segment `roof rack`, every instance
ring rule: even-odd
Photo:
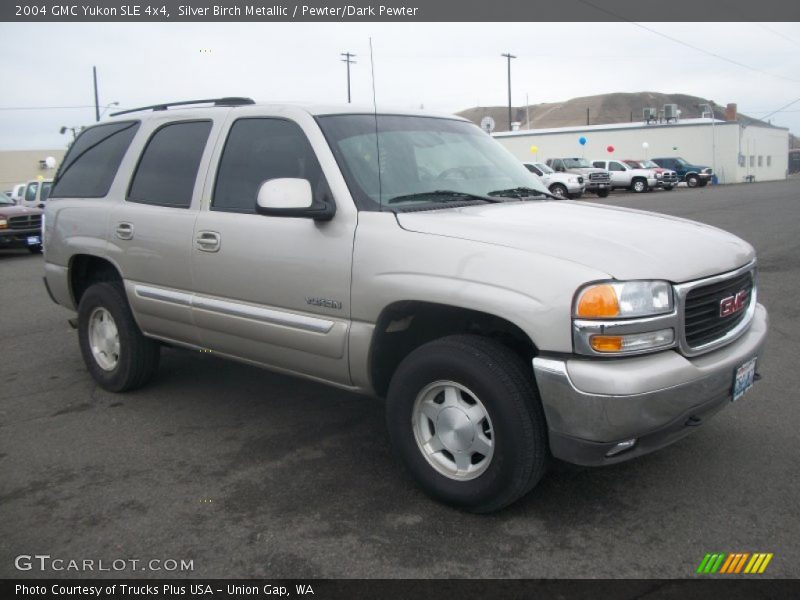
[[[223,98],[194,100],[164,103],[119,111],[111,114],[110,116],[115,116],[148,110],[157,111],[164,111],[171,107],[192,105],[199,104],[212,104],[215,106],[230,106],[251,105],[256,103],[253,99],[244,97],[221,97]]]

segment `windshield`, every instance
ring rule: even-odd
[[[592,166],[587,159],[583,158],[564,158],[564,164],[567,169],[574,168],[592,168]]]
[[[520,190],[530,189],[528,196],[538,193],[549,194],[546,188],[511,154],[482,130],[470,123],[453,119],[425,117],[360,114],[356,115],[334,115],[319,117],[318,121],[330,145],[359,209],[364,210],[400,209],[412,205],[416,208],[426,202],[440,207],[443,203],[484,202],[492,198],[520,198]]]
[[[4,194],[3,194],[1,195],[0,196],[0,205],[4,206],[15,205],[14,201]]]
[[[644,160],[639,163],[642,169],[643,168],[660,168],[656,163],[651,160]]]
[[[533,163],[537,168],[545,174],[551,174],[556,172],[552,169],[547,165],[543,163]]]
[[[681,166],[685,166],[689,164],[689,163],[682,158],[681,159],[680,157],[675,159],[677,164]]]

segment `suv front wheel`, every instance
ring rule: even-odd
[[[80,349],[87,368],[97,383],[106,390],[117,392],[132,390],[141,387],[151,379],[158,367],[160,352],[160,344],[143,336],[133,317],[121,284],[116,282],[105,282],[95,284],[88,288],[81,298],[78,311],[78,330]]]
[[[477,336],[459,335],[444,338],[425,344],[408,355],[399,366],[391,381],[387,402],[387,424],[393,447],[423,490],[438,500],[477,512],[491,512],[514,502],[535,486],[546,470],[547,432],[544,414],[531,375],[518,355],[494,340]]]

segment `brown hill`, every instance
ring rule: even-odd
[[[725,107],[703,98],[682,94],[667,94],[656,92],[639,92],[637,93],[614,93],[575,98],[563,102],[534,104],[527,107],[512,107],[512,121],[519,121],[522,129],[535,129],[587,125],[587,108],[590,125],[641,121],[643,117],[643,108],[652,107],[660,110],[665,104],[677,104],[682,118],[693,118],[702,116],[699,104],[712,104],[715,116],[720,119],[725,119]],[[508,131],[508,108],[503,106],[468,108],[456,114],[479,124],[483,117],[490,116],[495,120],[496,126],[495,131]],[[756,122],[767,124],[738,113],[738,119],[747,123]],[[527,122],[527,114],[531,119]]]

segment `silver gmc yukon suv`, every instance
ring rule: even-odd
[[[388,433],[396,453],[421,487],[435,498],[477,512],[497,510],[532,490],[555,458],[580,465],[604,465],[629,459],[663,447],[691,432],[754,385],[767,329],[767,314],[756,298],[756,261],[753,247],[729,233],[691,221],[627,209],[553,200],[537,178],[481,129],[460,118],[403,112],[375,112],[344,107],[255,104],[245,97],[169,104],[126,112],[83,131],[66,155],[55,180],[45,213],[46,288],[55,302],[76,312],[79,346],[89,372],[101,387],[118,393],[145,385],[157,370],[161,344],[204,351],[385,399]]]

